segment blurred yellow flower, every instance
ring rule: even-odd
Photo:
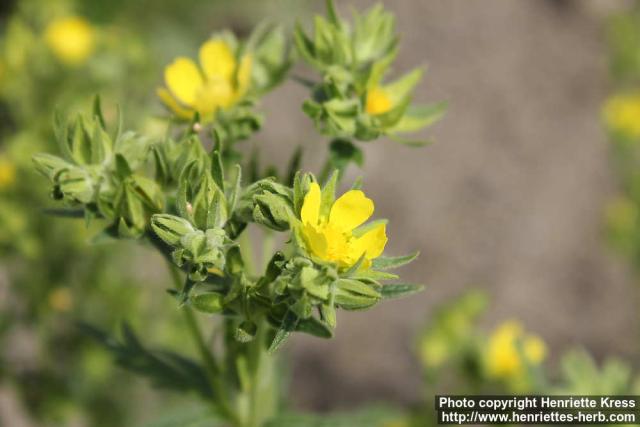
[[[603,111],[604,120],[607,126],[613,131],[618,132],[628,137],[635,138],[640,138],[640,93],[622,94],[611,97],[605,104]]]
[[[73,297],[69,288],[65,287],[60,287],[53,290],[49,295],[49,304],[51,308],[55,311],[62,312],[66,312],[70,310],[73,306]]]
[[[449,346],[446,338],[441,334],[430,334],[422,339],[420,346],[420,354],[423,365],[427,368],[431,369],[439,367],[446,362],[450,355],[450,346]]]
[[[314,182],[305,196],[301,210],[302,234],[309,252],[314,256],[322,260],[335,263],[341,268],[347,268],[353,265],[364,255],[363,268],[368,268],[372,260],[381,255],[383,251],[387,241],[385,224],[377,224],[362,233],[358,233],[356,229],[372,216],[374,209],[374,205],[372,200],[365,197],[364,193],[359,190],[350,190],[337,199],[330,208],[328,217],[321,215],[321,191],[319,185]]]
[[[544,343],[539,337],[532,335],[525,335],[522,325],[513,319],[502,324],[494,331],[489,339],[487,354],[486,353],[488,374],[492,377],[507,380],[517,380],[523,377],[526,373],[525,369],[527,365],[538,365],[545,359],[547,350]]]
[[[247,93],[251,80],[252,57],[246,54],[238,61],[229,43],[221,39],[211,39],[202,45],[199,52],[200,67],[191,59],[184,57],[179,57],[165,69],[165,83],[168,88],[159,88],[157,92],[163,103],[179,117],[185,119],[191,119],[196,111],[203,121],[209,121],[213,119],[216,112],[219,108],[228,108],[235,104]]]
[[[393,105],[391,99],[385,90],[381,88],[376,86],[368,90],[366,96],[366,102],[365,109],[368,114],[372,115],[376,115],[383,114],[387,112],[392,109]]]
[[[12,186],[15,181],[16,177],[16,169],[14,164],[10,160],[3,156],[0,156],[0,190]]]
[[[67,17],[52,21],[45,30],[45,41],[57,58],[69,65],[78,65],[84,63],[93,52],[95,47],[95,30],[88,21],[80,17]]]

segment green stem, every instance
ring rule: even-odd
[[[251,387],[249,391],[249,414],[248,427],[259,427],[269,418],[274,415],[275,408],[277,400],[268,400],[276,398],[275,394],[278,390],[274,386],[274,374],[271,363],[270,357],[267,353],[266,348],[266,342],[269,325],[266,319],[261,319],[256,322],[258,327],[255,339],[251,342],[249,352],[249,364],[251,371]]]
[[[273,231],[269,229],[265,229],[263,238],[262,249],[262,259],[261,268],[264,272],[273,255],[275,246],[275,240]]]
[[[214,389],[214,392],[217,399],[216,402],[222,415],[236,425],[240,424],[237,415],[229,403],[222,377],[220,369],[208,345],[207,345],[200,327],[193,311],[189,306],[186,305],[181,308],[185,321],[193,339],[195,342],[206,370],[209,382]],[[182,287],[182,281],[180,271],[173,263],[168,262],[169,268],[176,290],[181,291]]]
[[[245,267],[245,270],[251,275],[256,274],[255,263],[255,257],[253,248],[253,244],[249,235],[249,232],[246,228],[238,238],[238,240],[240,247],[240,252],[241,252]]]

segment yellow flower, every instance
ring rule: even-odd
[[[633,138],[640,138],[640,92],[633,94],[624,94],[611,97],[606,103],[603,109],[603,115],[605,123],[611,130],[622,133],[624,135]]]
[[[503,323],[494,331],[489,340],[487,355],[487,364],[488,374],[495,378],[510,380],[518,380],[523,377],[526,373],[525,369],[527,365],[537,365],[541,363],[546,356],[546,347],[543,341],[539,337],[532,335],[525,335],[522,325],[516,321],[512,320]]]
[[[366,96],[366,100],[365,109],[368,114],[372,115],[376,115],[383,114],[387,112],[392,109],[393,105],[391,99],[385,90],[381,88],[376,86],[368,90]]]
[[[363,232],[358,232],[357,228],[370,218],[374,210],[374,203],[359,190],[350,190],[337,199],[330,208],[328,216],[322,216],[321,211],[321,201],[322,197],[319,185],[314,182],[305,196],[301,210],[302,234],[309,253],[320,260],[335,263],[341,268],[347,268],[353,265],[364,255],[363,268],[368,268],[372,260],[381,255],[387,242],[385,223],[377,224]]]
[[[0,190],[11,186],[15,182],[16,174],[16,170],[15,165],[4,156],[0,156]]]
[[[82,64],[93,52],[95,45],[95,31],[88,21],[80,17],[69,17],[55,20],[48,25],[45,32],[45,41],[54,54],[63,62],[69,65],[75,65]]]
[[[246,53],[238,62],[229,43],[221,39],[211,39],[202,45],[199,52],[200,67],[191,59],[184,57],[179,57],[165,69],[165,83],[168,88],[159,88],[157,94],[166,105],[179,117],[187,120],[192,118],[195,112],[199,113],[203,122],[212,120],[216,111],[220,108],[225,109],[237,103],[246,93],[249,88],[251,79],[252,57]]]

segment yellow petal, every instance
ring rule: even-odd
[[[321,259],[327,259],[328,257],[327,251],[328,247],[328,243],[325,234],[321,230],[317,230],[313,225],[309,224],[305,224],[303,231],[308,250],[312,255],[317,257]]]
[[[366,102],[365,109],[368,114],[372,115],[376,115],[383,114],[387,112],[392,109],[393,105],[391,99],[385,90],[378,87],[374,87],[376,88],[369,89],[366,96]]]
[[[352,256],[355,260],[359,259],[364,252],[366,259],[374,259],[381,255],[387,242],[386,229],[386,225],[382,223],[373,228],[360,237],[355,239],[352,243]]]
[[[184,107],[180,105],[166,88],[158,88],[156,92],[158,96],[165,105],[165,106],[171,110],[179,117],[186,120],[189,120],[193,117],[194,111],[190,109]]]
[[[225,108],[231,105],[234,99],[233,89],[230,82],[219,78],[213,78],[205,83],[198,92],[194,104],[194,106],[203,118],[209,119],[213,118],[213,115],[219,107]]]
[[[191,59],[180,57],[165,69],[165,81],[168,88],[177,99],[185,105],[192,106],[195,101],[197,93],[203,85],[203,79],[196,65]]]
[[[320,207],[321,197],[321,191],[319,185],[313,181],[310,186],[309,190],[305,196],[301,210],[301,219],[304,224],[309,224],[314,225],[318,224],[319,218]]]
[[[241,59],[238,71],[237,79],[238,85],[237,90],[237,94],[238,98],[243,96],[249,88],[251,82],[252,60],[251,55],[244,55]]]
[[[344,231],[350,231],[362,224],[374,213],[374,205],[372,200],[366,197],[362,191],[358,190],[350,190],[336,200],[331,209],[329,217],[329,222],[335,227]]]
[[[232,51],[228,44],[224,41],[220,39],[212,39],[203,44],[200,49],[199,56],[202,67],[207,78],[219,77],[231,83],[236,66],[236,60]]]

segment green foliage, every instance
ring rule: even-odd
[[[73,122],[64,124],[60,118],[56,119],[55,135],[64,158],[42,153],[33,157],[37,170],[51,181],[53,186],[51,194],[54,199],[63,201],[71,207],[82,206],[88,219],[96,217],[108,219],[109,223],[108,231],[122,237],[131,237],[140,236],[144,231],[150,215],[162,210],[165,202],[161,187],[153,180],[144,174],[145,163],[150,151],[149,141],[130,132],[121,133],[118,127],[110,136],[100,112],[99,100],[95,101],[97,114],[90,118],[80,116]]]
[[[631,367],[623,361],[613,358],[606,359],[599,369],[592,356],[583,349],[573,349],[564,354],[560,362],[561,376],[558,384],[552,386],[553,392],[558,394],[575,395],[631,395],[636,394],[640,385],[640,377],[633,378]]]
[[[214,396],[210,385],[206,380],[206,376],[204,368],[194,361],[174,352],[165,350],[150,350],[143,345],[130,327],[125,324],[122,328],[122,342],[119,342],[100,330],[88,325],[83,325],[84,330],[104,345],[111,354],[118,365],[150,380],[155,386],[169,389],[179,392],[196,392],[205,399],[210,399]]]

